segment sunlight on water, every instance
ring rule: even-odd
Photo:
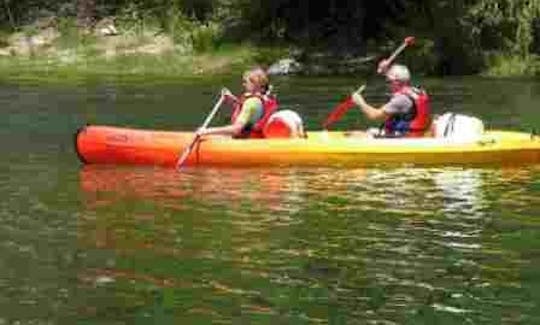
[[[95,247],[109,252],[112,265],[108,268],[83,270],[85,281],[102,282],[104,274],[112,282],[136,281],[148,285],[168,283],[175,288],[188,288],[215,298],[187,311],[190,315],[201,317],[210,309],[226,320],[231,310],[218,308],[219,301],[239,300],[229,308],[237,308],[247,315],[262,315],[292,320],[322,321],[328,319],[333,304],[337,317],[354,318],[360,313],[365,320],[399,322],[425,318],[427,314],[442,313],[455,320],[490,319],[490,311],[499,304],[512,309],[526,289],[520,286],[515,271],[522,267],[519,258],[502,246],[493,228],[499,217],[492,212],[500,207],[500,199],[490,197],[489,188],[506,187],[517,180],[539,181],[535,170],[431,169],[264,169],[192,169],[182,174],[169,170],[86,166],[80,172],[80,183],[87,211],[79,221],[79,242],[86,250]],[[510,291],[510,296],[500,300],[491,295],[502,289]],[[145,270],[147,263],[171,264],[165,269],[157,267]],[[194,263],[189,267],[173,267],[179,263]],[[305,312],[300,315],[294,312],[300,305]],[[190,301],[176,301],[181,306]]]

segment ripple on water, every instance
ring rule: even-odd
[[[170,170],[147,168],[86,166],[79,172],[77,206],[67,205],[66,211],[58,211],[51,196],[37,194],[31,186],[23,186],[1,205],[3,239],[0,249],[15,265],[0,264],[2,270],[20,270],[24,259],[41,272],[76,263],[80,289],[72,305],[87,299],[95,310],[103,309],[111,294],[148,305],[149,293],[157,291],[169,297],[168,307],[199,319],[207,317],[225,322],[240,310],[245,317],[290,321],[324,322],[335,315],[345,320],[364,319],[368,322],[413,323],[431,315],[447,315],[454,321],[491,322],[497,310],[507,322],[516,322],[515,312],[533,317],[535,306],[526,301],[533,292],[518,274],[533,272],[532,248],[523,247],[516,234],[524,225],[534,236],[540,228],[539,220],[532,213],[538,209],[537,171],[442,168],[408,169],[341,169],[323,168],[301,169],[189,169],[180,174]],[[20,305],[38,307],[51,292],[47,287],[14,280],[16,274],[28,280],[40,278],[24,272],[7,272],[10,276],[0,279],[0,285],[18,299]],[[40,243],[45,239],[60,249],[67,241],[60,239],[60,231],[75,239],[77,253],[61,254],[54,248],[45,249]],[[75,198],[58,191],[56,197],[67,202]],[[59,296],[60,302],[72,298],[73,290]],[[31,234],[38,234],[36,240],[27,244]],[[30,195],[26,205],[20,200]]]

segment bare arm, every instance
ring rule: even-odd
[[[384,120],[388,118],[389,116],[384,110],[384,106],[379,108],[376,108],[366,103],[362,104],[364,105],[360,105],[360,108],[367,117],[372,120]]]
[[[389,114],[384,111],[384,106],[377,108],[373,106],[368,104],[363,97],[360,92],[355,92],[352,97],[354,102],[359,106],[361,110],[369,119],[374,120],[383,120],[388,118]]]
[[[220,127],[213,127],[201,130],[198,131],[198,134],[202,136],[211,135],[232,135],[230,136],[236,135],[240,133],[244,126],[242,122],[240,120],[239,122],[232,124]]]
[[[237,117],[236,116],[236,121],[232,124],[221,127],[217,127],[199,130],[199,135],[210,135],[214,134],[225,135],[239,135],[242,131],[250,122],[250,121],[257,110],[261,110],[263,109],[261,100],[257,98],[249,98],[243,103],[241,111]]]

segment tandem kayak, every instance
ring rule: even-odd
[[[307,138],[287,139],[233,139],[229,137],[218,137],[206,138],[197,144],[186,161],[186,165],[223,166],[347,166],[352,167],[385,164],[398,165],[491,165],[540,164],[540,137],[527,133],[507,131],[486,131],[479,139],[467,141],[457,141],[445,138],[387,138],[373,139],[350,136],[347,132],[312,131],[307,133]],[[93,126],[89,125],[77,130],[75,141],[76,151],[81,161],[86,164],[152,165],[174,167],[179,155],[195,136],[192,132],[183,132],[148,130],[107,126]]]

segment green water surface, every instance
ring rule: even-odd
[[[0,324],[433,324],[539,324],[540,316],[540,166],[522,166],[509,169],[440,167],[436,168],[379,167],[366,169],[310,168],[189,168],[180,174],[172,170],[146,167],[81,166],[72,147],[75,129],[87,123],[173,130],[194,130],[202,123],[223,85],[238,91],[240,76],[202,82],[184,82],[152,80],[141,82],[101,82],[65,84],[0,83],[0,144]],[[471,78],[425,80],[436,114],[451,110],[480,116],[488,128],[522,130],[540,129],[540,81],[530,80],[496,80]],[[333,106],[363,81],[352,78],[316,78],[286,77],[273,80],[282,106],[301,112],[309,129],[317,129]],[[372,125],[353,109],[336,125],[336,129],[360,129]],[[385,86],[375,80],[368,85],[366,97],[372,104],[384,101]],[[223,107],[213,124],[226,123],[230,111]]]

